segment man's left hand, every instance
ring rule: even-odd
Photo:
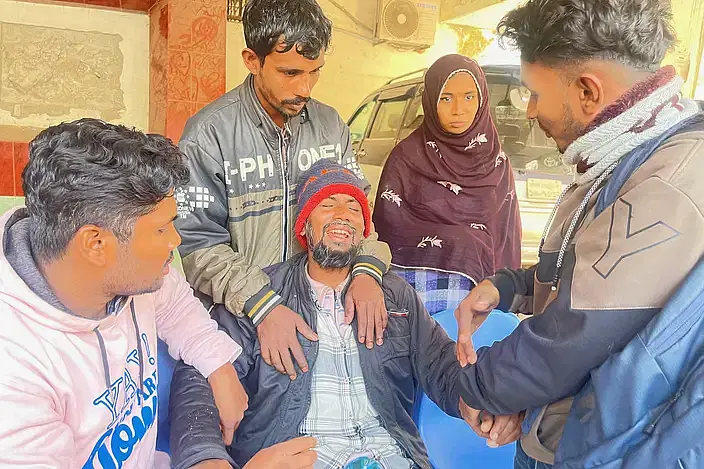
[[[248,407],[248,396],[239,380],[237,373],[232,364],[228,363],[219,368],[208,377],[208,381],[212,389],[215,401],[219,414],[224,443],[228,447],[232,442],[234,437],[234,433],[241,422]]]
[[[375,337],[377,345],[383,345],[383,337],[388,321],[388,316],[383,293],[380,286],[372,276],[365,274],[361,274],[354,277],[346,294],[345,309],[345,323],[350,324],[354,317],[356,310],[358,325],[358,337],[360,343],[365,343],[368,349],[373,349]]]
[[[487,447],[496,448],[517,441],[521,435],[521,426],[525,416],[525,411],[514,415],[494,416],[485,411],[480,411],[470,407],[460,398],[459,408],[461,416],[480,437],[487,439]]]

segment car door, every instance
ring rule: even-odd
[[[408,102],[414,95],[417,85],[407,85],[384,90],[377,96],[375,108],[365,137],[362,141],[356,154],[361,167],[372,186],[372,190],[369,196],[371,203],[375,200],[378,184],[383,166],[391,151],[397,143],[400,128],[404,119]]]
[[[423,85],[419,85],[415,93],[415,97],[409,102],[404,119],[398,137],[399,142],[406,138],[422,124],[424,117],[424,113],[422,105],[422,96],[424,88]]]
[[[368,134],[370,125],[377,110],[377,103],[378,95],[373,95],[365,100],[358,108],[348,122],[348,126],[350,129],[351,142],[353,153],[356,155],[361,168],[371,185],[371,191],[369,195],[370,206],[373,207],[375,192],[375,188],[378,183],[378,176],[374,168],[368,168],[363,162],[361,157],[365,154],[362,150],[364,141]]]
[[[358,153],[366,136],[367,136],[369,124],[372,120],[376,107],[378,95],[374,95],[367,98],[357,109],[349,120],[348,125],[350,131],[351,143],[353,151],[356,155]]]

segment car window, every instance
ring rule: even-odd
[[[573,169],[563,164],[555,143],[552,139],[548,139],[541,129],[526,117],[525,110],[518,107],[521,103],[521,99],[525,94],[525,90],[517,83],[489,84],[491,98],[491,113],[498,132],[502,148],[508,157],[514,169],[520,171],[538,173],[549,175],[564,175],[573,173]]]
[[[422,90],[414,97],[409,106],[409,110],[404,122],[403,129],[410,128],[414,130],[419,127],[421,122],[424,115],[424,111],[422,105]]]
[[[377,100],[373,100],[368,102],[361,107],[350,121],[349,125],[351,136],[351,141],[356,142],[361,141],[364,137],[368,124],[373,112]]]
[[[506,83],[488,83],[489,95],[489,100],[492,112],[492,118],[493,116],[493,111],[497,105],[500,105],[508,96],[509,89],[510,85]]]
[[[414,97],[410,104],[399,135],[399,140],[403,140],[419,127],[423,121],[424,117],[424,113],[422,105],[422,91]]]
[[[404,111],[407,101],[405,100],[397,100],[385,101],[381,103],[369,135],[369,138],[395,138],[398,130],[401,125]]]

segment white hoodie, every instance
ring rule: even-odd
[[[99,320],[81,318],[52,305],[33,292],[6,258],[11,231],[16,239],[14,225],[24,217],[22,212],[13,211],[0,218],[0,467],[142,469],[153,468],[157,427],[157,336],[168,344],[170,355],[195,367],[206,377],[225,363],[234,361],[242,349],[220,330],[191,291],[182,275],[172,268],[159,292],[129,298],[119,311]]]

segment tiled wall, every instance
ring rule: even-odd
[[[125,10],[148,11],[154,0],[60,0],[66,2],[73,3],[115,8],[120,8]]]
[[[0,142],[0,196],[22,196],[21,177],[21,173],[28,160],[28,143]]]
[[[23,204],[23,196],[21,181],[21,174],[27,161],[28,143],[0,142],[0,215],[4,214],[7,210],[16,206]]]

